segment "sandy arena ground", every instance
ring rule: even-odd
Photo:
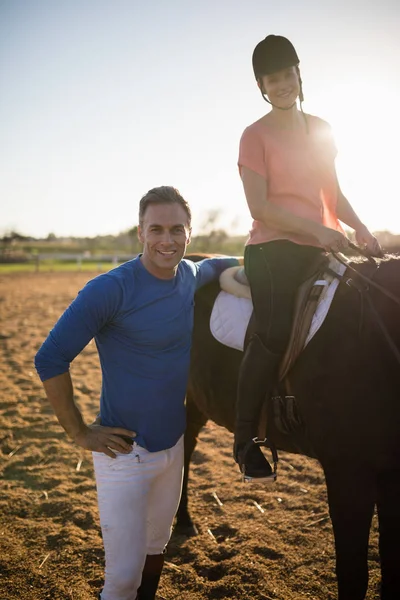
[[[92,275],[85,273],[0,275],[0,465],[2,473],[0,493],[0,600],[94,600],[102,585],[103,555],[91,456],[70,442],[58,424],[47,402],[33,366],[34,354],[58,316]],[[327,510],[325,485],[320,467],[314,460],[282,453],[278,482],[271,486],[241,484],[231,456],[231,434],[210,422],[202,431],[200,442],[194,456],[190,485],[190,506],[200,534],[190,539],[175,535],[171,541],[159,592],[165,599],[196,600],[210,599],[233,600],[332,600],[336,598],[333,537]],[[86,419],[91,421],[98,408],[100,374],[95,346],[92,341],[72,366],[77,401]],[[379,565],[375,517],[370,544],[370,583],[368,600],[378,599]]]

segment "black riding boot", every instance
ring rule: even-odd
[[[245,352],[240,369],[238,387],[238,392],[234,441],[234,457],[239,466],[245,481],[265,479],[275,480],[275,476],[269,463],[262,452],[259,446],[252,441],[258,435],[258,424],[261,408],[267,394],[271,393],[275,380],[281,356],[272,353],[265,347],[258,335],[253,335]]]
[[[155,600],[164,562],[164,554],[160,554],[158,555],[147,555],[142,574],[141,584],[138,590],[137,600]]]

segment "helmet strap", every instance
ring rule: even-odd
[[[291,106],[287,107],[280,107],[272,104],[267,98],[265,93],[263,89],[261,77],[260,76],[257,80],[261,94],[264,100],[276,109],[284,111],[292,109],[296,105],[297,99]],[[301,111],[304,115],[302,104],[304,101],[304,97],[302,81],[299,66],[295,65],[296,70],[299,82],[299,96],[300,106]]]

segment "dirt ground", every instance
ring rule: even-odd
[[[85,273],[37,273],[0,276],[0,461],[2,475],[0,493],[0,600],[93,600],[101,588],[104,563],[91,456],[70,442],[58,424],[47,402],[33,365],[34,354],[61,312],[92,275]],[[333,536],[327,510],[325,484],[320,466],[311,459],[282,453],[277,483],[268,486],[241,484],[231,456],[231,434],[210,422],[203,430],[195,453],[190,482],[190,508],[199,530],[198,537],[188,538],[174,535],[171,541],[159,592],[165,599],[198,600],[208,599],[235,600],[333,600],[336,596]],[[72,366],[77,402],[89,422],[97,412],[100,374],[95,346],[92,341]],[[370,542],[370,582],[368,600],[378,599],[379,566],[375,517]]]

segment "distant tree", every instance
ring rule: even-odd
[[[16,242],[26,241],[32,239],[27,236],[22,235],[15,231],[9,231],[11,232],[7,233],[1,238],[0,239],[3,243],[8,244],[12,244]]]
[[[200,235],[204,235],[209,234],[214,230],[215,230],[217,221],[221,218],[221,209],[212,209],[206,212],[200,227]]]
[[[1,248],[1,253],[4,255],[9,254],[14,246],[18,243],[28,241],[32,239],[26,236],[24,236],[15,231],[10,231],[0,238]]]
[[[136,254],[140,252],[141,246],[138,237],[138,226],[135,226],[130,229],[127,231],[130,241],[131,239],[131,249],[134,254]]]
[[[200,252],[223,253],[223,246],[228,237],[228,235],[224,230],[220,229],[214,229],[216,230],[211,230],[208,234],[204,234],[196,236],[192,239],[192,242],[190,250],[194,252]]]

